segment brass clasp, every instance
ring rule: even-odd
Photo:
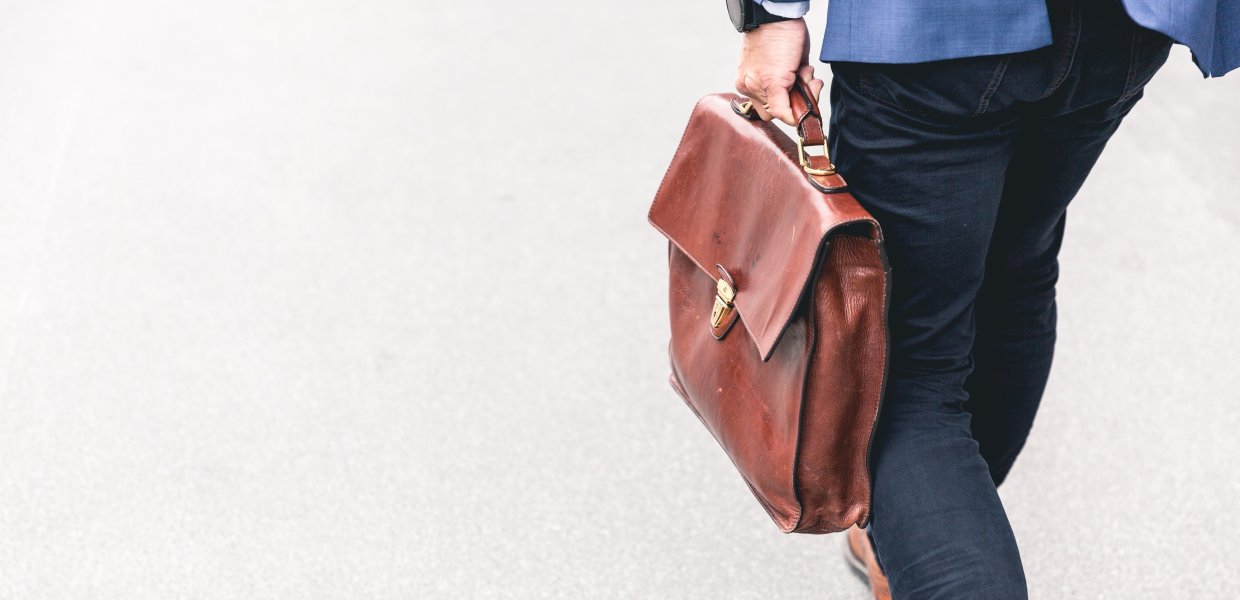
[[[728,282],[721,278],[717,283],[716,296],[711,316],[711,326],[716,329],[720,327],[735,309],[733,302],[735,295],[735,290]]]
[[[716,292],[710,319],[710,327],[712,335],[715,339],[722,340],[738,319],[739,315],[734,303],[737,291],[732,275],[720,264],[715,264],[720,276],[716,282]]]

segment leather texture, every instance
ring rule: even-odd
[[[879,224],[857,203],[838,174],[810,175],[801,166],[797,144],[772,123],[745,118],[737,108],[744,99],[728,94],[713,94],[699,100],[649,212],[649,222],[668,239],[671,383],[723,447],[761,504],[783,532],[830,533],[868,522],[870,506],[869,450],[886,380],[889,343],[886,323],[890,278]],[[823,144],[822,120],[813,98],[799,85],[792,104],[805,145]],[[726,276],[735,292],[729,321],[712,326],[712,309],[719,300],[718,278]],[[812,168],[830,170],[829,158],[816,155],[808,159]]]

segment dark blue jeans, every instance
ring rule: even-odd
[[[1017,543],[995,488],[1005,479],[1030,430],[1050,371],[1056,334],[1055,288],[1066,210],[1111,136],[1170,52],[1168,37],[1135,25],[1115,0],[1049,0],[1054,45],[1028,52],[903,65],[832,63],[830,152],[856,197],[882,224],[892,267],[891,368],[872,452],[873,508],[869,533],[896,598],[1003,599],[1028,597]]]

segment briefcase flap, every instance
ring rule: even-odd
[[[797,144],[772,123],[747,119],[735,113],[729,103],[738,96],[714,93],[699,100],[647,216],[651,224],[715,280],[721,275],[715,265],[722,265],[733,278],[735,292],[734,304],[744,329],[755,344],[763,361],[768,360],[795,311],[805,288],[812,279],[825,238],[837,228],[855,223],[877,242],[882,234],[874,220],[848,192],[825,193],[811,185],[798,160]]]

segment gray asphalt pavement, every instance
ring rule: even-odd
[[[769,521],[715,443],[666,383],[665,244],[645,222],[646,210],[696,98],[730,89],[739,42],[721,7],[700,3],[296,1],[65,1],[0,3],[0,599],[184,598],[512,598],[857,599],[865,596],[838,556],[840,536],[785,536]],[[1055,370],[1030,443],[1001,492],[1018,536],[1034,598],[1232,598],[1240,587],[1240,367],[1240,74],[1204,81],[1179,46],[1098,165],[1070,213],[1059,294],[1061,331]],[[826,5],[818,2],[810,20],[820,28]]]

